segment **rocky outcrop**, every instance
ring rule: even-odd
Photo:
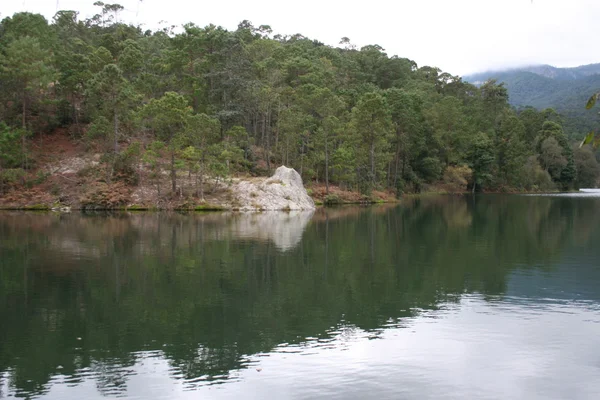
[[[280,166],[272,177],[266,179],[262,178],[258,178],[253,180],[246,180],[238,182],[231,188],[236,200],[233,208],[242,211],[305,210],[314,210],[315,206],[314,202],[307,192],[303,185],[301,176],[294,169]]]

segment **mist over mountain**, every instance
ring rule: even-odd
[[[564,117],[564,128],[568,135],[574,138],[580,138],[586,133],[600,128],[600,117],[597,110],[585,110],[585,104],[591,95],[600,89],[600,63],[570,68],[559,68],[548,65],[537,65],[518,68],[484,72],[465,76],[464,80],[474,84],[479,85],[489,79],[495,79],[499,82],[503,82],[508,90],[510,103],[517,108],[530,106],[538,109],[553,108]]]

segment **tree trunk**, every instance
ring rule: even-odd
[[[199,176],[199,196],[201,201],[204,202],[204,179],[205,157],[203,153],[200,161]]]
[[[261,141],[260,142],[263,147],[265,143],[266,127],[266,116],[264,113],[262,116],[261,139]]]
[[[387,181],[387,186],[389,190],[391,183],[391,168],[392,162],[391,159],[388,163]]]
[[[280,118],[279,118],[281,110],[281,101],[279,101],[278,104],[277,115],[277,119],[275,137],[275,149],[278,149],[279,139],[280,128],[279,123]]]
[[[374,184],[375,182],[375,145],[374,141],[371,141],[370,150],[370,161],[371,177]]]
[[[22,150],[21,148],[23,160],[22,167],[23,169],[27,170],[28,166],[27,148],[26,141],[26,135],[25,131],[23,131],[21,139],[21,144]]]
[[[203,167],[201,167],[199,174],[199,197],[202,202],[204,202],[204,198],[203,177]]]
[[[114,110],[114,118],[113,122],[114,126],[113,150],[115,155],[118,154],[119,150],[118,145],[118,113],[117,108],[115,105],[113,112]]]
[[[287,134],[286,136],[285,153],[286,166],[290,167],[289,166],[289,138]]]
[[[393,187],[396,188],[397,188],[398,176],[398,168],[400,160],[399,158],[400,152],[400,150],[399,145],[396,154],[394,164],[395,162],[395,170],[394,174]]]
[[[395,166],[395,171],[394,184],[394,188],[397,188],[398,186],[398,174],[399,160],[397,160]]]
[[[328,136],[329,135],[325,134],[325,174],[326,192],[327,196],[329,193],[329,164],[328,143]]]
[[[79,112],[77,107],[75,105],[74,108],[74,117],[76,128],[79,137],[80,135],[81,137],[81,128],[79,120]],[[74,101],[75,103],[75,98]]]
[[[26,117],[27,105],[26,107],[27,97],[25,90],[23,93],[22,108],[22,129],[25,130],[27,129],[26,122]]]
[[[26,123],[27,105],[27,96],[25,91],[23,92],[22,113],[22,129],[23,129],[21,143],[23,160],[22,167],[26,170],[28,166],[28,162],[26,148],[26,133],[27,127]]]
[[[300,156],[300,174],[302,177],[303,173],[303,169],[304,153],[304,145],[305,147],[304,139],[302,139],[301,153]]]
[[[267,117],[266,138],[266,153],[267,169],[270,175],[271,171],[270,154],[270,137],[271,135],[270,132],[271,116],[270,105],[267,112]]]
[[[173,151],[171,151],[171,166],[170,164],[171,171],[171,175],[172,191],[174,195],[176,192],[176,179],[175,160],[175,152]]]

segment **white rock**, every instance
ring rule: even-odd
[[[252,181],[242,181],[236,184],[232,189],[237,198],[238,207],[240,211],[253,211],[262,210],[266,211],[283,210],[314,210],[315,206],[313,201],[307,193],[303,185],[301,176],[294,169],[280,166],[272,177],[265,179],[256,179]]]

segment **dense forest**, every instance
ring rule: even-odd
[[[207,179],[225,179],[233,175],[267,175],[282,163],[298,170],[307,185],[324,185],[328,194],[331,185],[368,196],[375,190],[400,194],[425,190],[468,191],[533,191],[595,186],[600,171],[593,150],[570,142],[563,130],[561,117],[555,110],[515,109],[509,106],[507,88],[491,79],[478,87],[433,67],[420,66],[408,59],[388,55],[378,44],[356,48],[348,38],[342,38],[337,48],[300,35],[274,35],[270,27],[242,21],[234,32],[215,25],[200,27],[193,24],[151,31],[119,22],[120,5],[97,2],[98,15],[81,21],[75,11],[58,11],[50,23],[40,14],[18,13],[0,21],[0,193],[7,194],[42,186],[60,198],[62,180],[53,181],[52,171],[45,167],[45,142],[59,131],[88,152],[100,155],[93,167],[84,168],[67,180],[76,182],[82,189],[103,185],[103,194],[115,187],[146,185],[155,186],[162,195],[201,198]]]
[[[552,108],[559,112],[563,118],[563,127],[568,137],[581,140],[589,131],[596,131],[600,123],[600,117],[597,112],[586,110],[585,105],[590,95],[596,92],[600,86],[600,64],[592,64],[573,68],[558,68],[547,65],[532,66],[508,70],[481,73],[463,77],[466,81],[476,84],[481,84],[491,78],[505,84],[509,94],[510,104],[519,109],[529,106],[539,109]]]

